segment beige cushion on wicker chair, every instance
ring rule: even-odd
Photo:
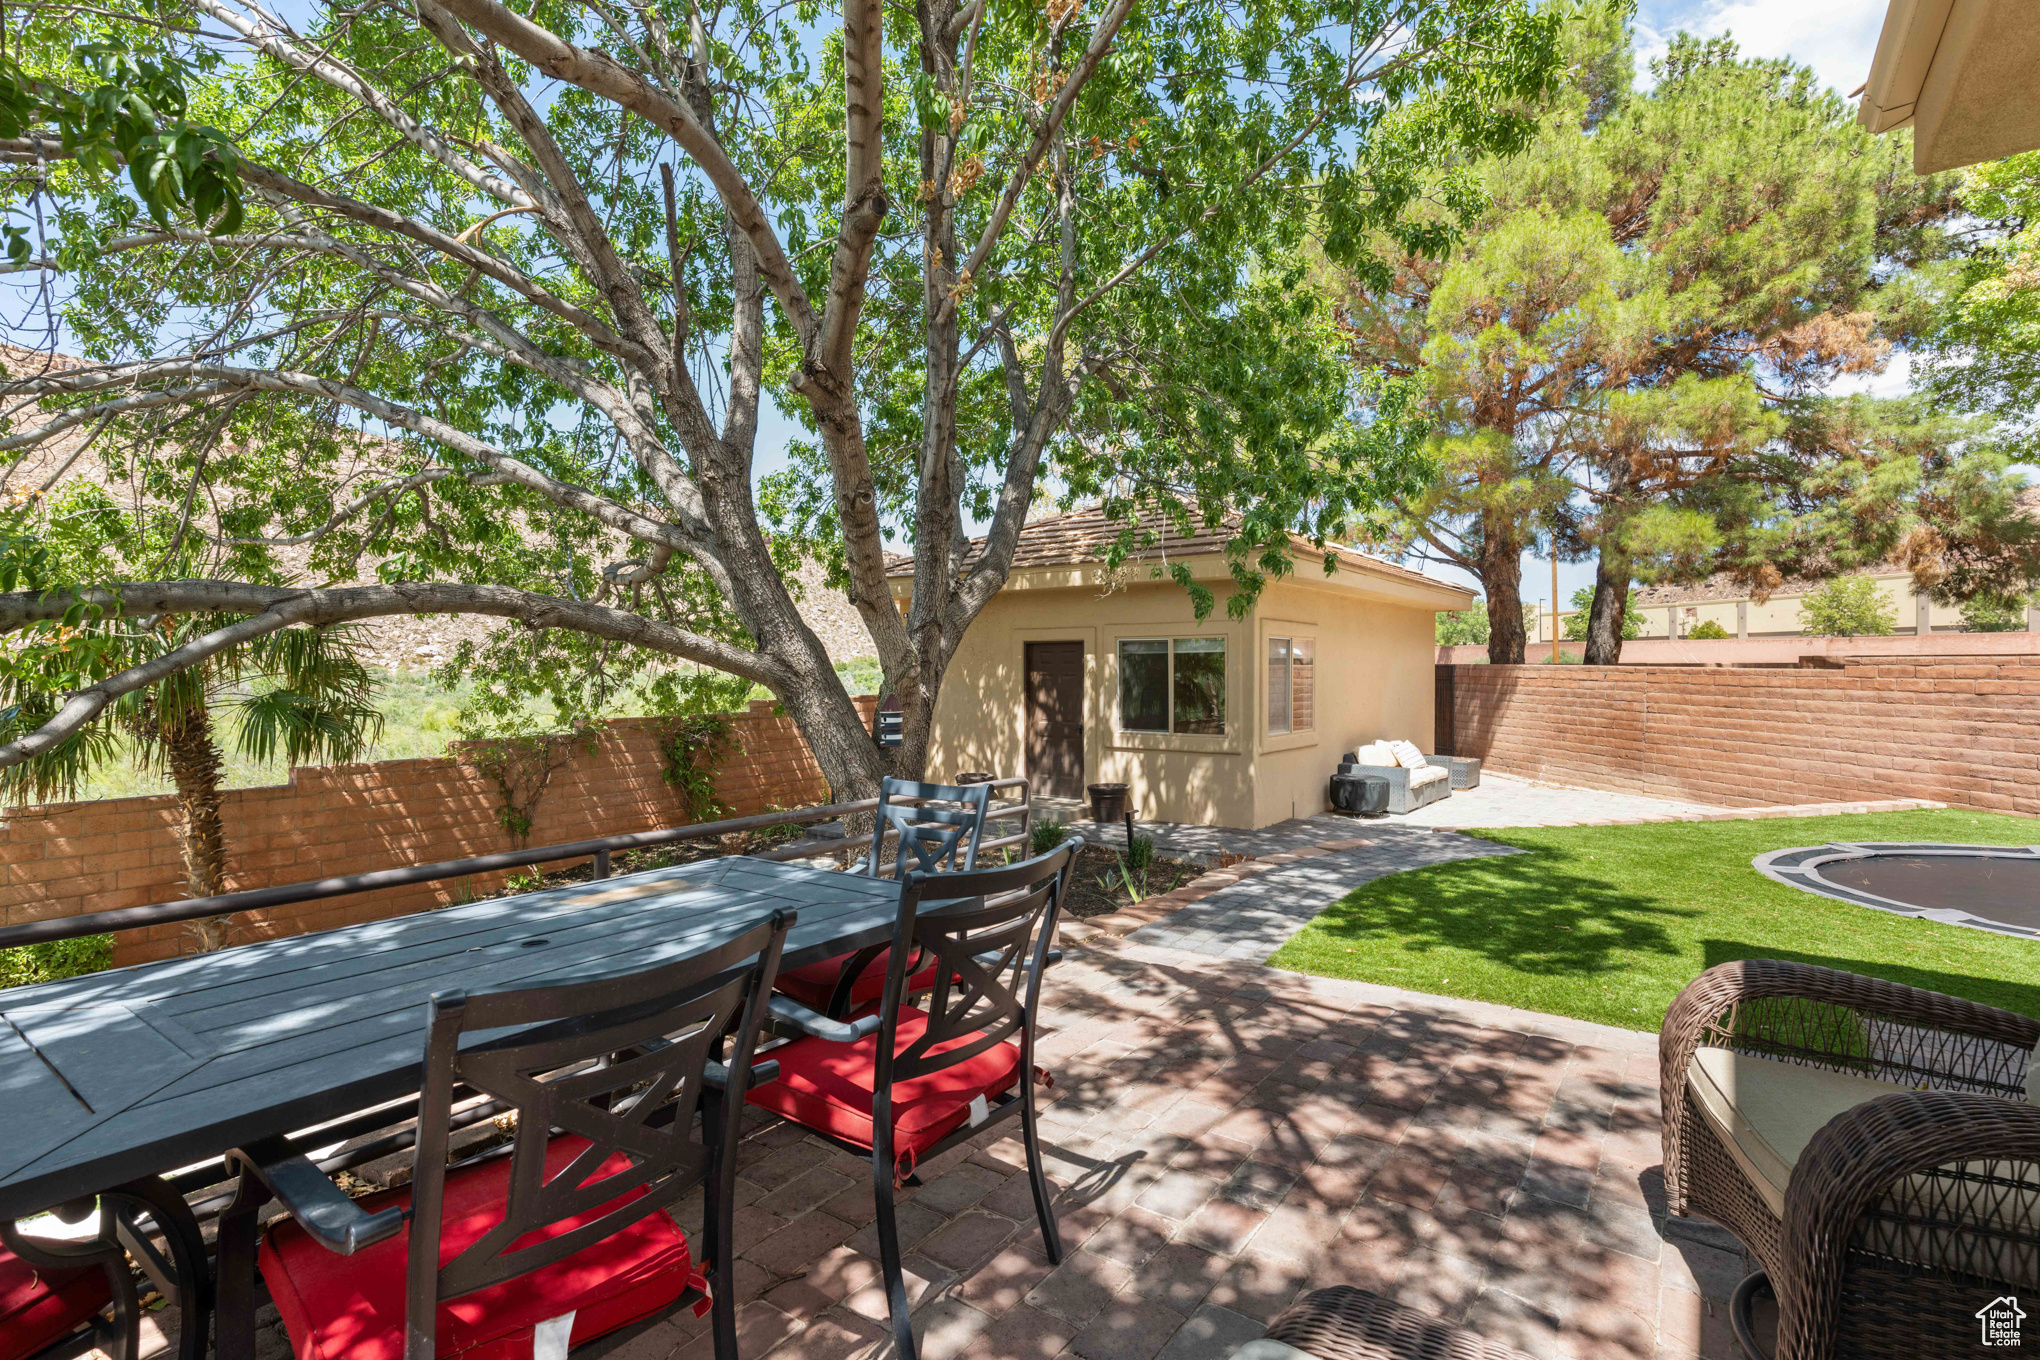
[[[1687,1086],[1702,1114],[1773,1213],[1783,1218],[1786,1188],[1794,1165],[1815,1132],[1844,1111],[1876,1097],[1912,1088],[1867,1077],[1743,1054],[1720,1048],[1701,1047],[1688,1067]]]

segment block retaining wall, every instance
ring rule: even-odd
[[[1438,666],[1436,725],[1441,751],[1483,758],[1485,767],[1529,778],[1734,807],[1876,799],[1928,799],[1978,809],[2040,816],[2040,657],[1978,655],[1931,658],[1850,657],[1841,665],[1783,669],[1725,669],[1658,666]]]
[[[500,797],[493,782],[456,757],[295,769],[288,784],[227,791],[222,809],[230,892],[503,851],[519,847],[499,822]],[[159,796],[28,807],[0,818],[0,922],[14,924],[185,898],[175,798]],[[626,718],[601,725],[590,749],[577,743],[538,801],[528,845],[538,846],[685,824],[679,798],[665,780],[654,720]],[[830,789],[791,719],[761,701],[730,717],[740,747],[717,772],[717,793],[735,816],[828,802]],[[495,873],[470,883],[428,883],[250,912],[237,917],[239,940],[255,940],[398,916],[447,904],[465,893],[496,890],[507,876]],[[115,937],[114,963],[121,966],[172,956],[190,948],[187,927],[175,924],[122,932]],[[858,700],[868,722],[875,699]]]

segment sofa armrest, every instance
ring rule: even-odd
[[[1908,1091],[1882,1096],[1847,1110],[1816,1132],[1796,1163],[1787,1189],[1783,1229],[1784,1279],[1775,1282],[1780,1303],[1779,1354],[1828,1354],[1816,1340],[1836,1335],[1849,1248],[1962,1276],[2024,1284],[2008,1277],[2004,1238],[2030,1239],[2036,1195],[2040,1195],[2040,1108],[2020,1100],[1946,1091]]]

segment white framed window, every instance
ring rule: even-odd
[[[1226,733],[1226,659],[1224,638],[1146,638],[1119,641],[1119,730],[1137,732],[1218,735]]]
[[[1267,730],[1270,736],[1315,730],[1315,695],[1314,638],[1275,637],[1269,639],[1268,652],[1267,693],[1268,699]]]

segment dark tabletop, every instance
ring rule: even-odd
[[[0,992],[0,1216],[17,1217],[124,1181],[197,1163],[261,1136],[290,1132],[409,1094],[420,1081],[427,999],[435,991],[561,982],[638,971],[715,946],[789,905],[800,913],[783,952],[782,969],[795,967],[888,939],[896,917],[898,885],[853,874],[743,857],[732,857],[568,886]]]

